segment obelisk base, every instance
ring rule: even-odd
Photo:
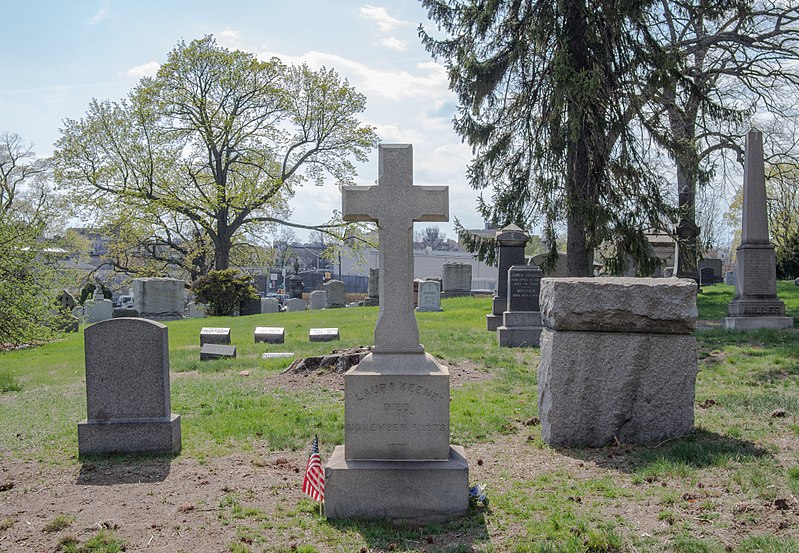
[[[338,445],[325,468],[325,515],[331,519],[360,519],[364,520],[387,519],[396,523],[425,523],[441,521],[464,515],[468,507],[468,465],[462,446],[450,446],[449,460],[439,461],[367,461],[346,459],[345,446]]]
[[[722,318],[722,328],[730,330],[743,330],[766,329],[784,329],[793,327],[793,317],[783,316],[751,316],[749,317],[728,317]]]

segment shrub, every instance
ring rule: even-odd
[[[214,316],[231,316],[243,300],[257,297],[257,292],[246,276],[233,269],[213,270],[193,282],[192,289],[198,300],[208,305],[208,314]]]

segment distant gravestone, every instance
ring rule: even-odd
[[[540,305],[544,328],[541,335],[541,359],[538,374],[538,405],[544,442],[555,447],[600,447],[615,443],[636,443],[659,442],[693,432],[695,379],[698,371],[694,330],[697,318],[695,281],[687,279],[635,278],[546,278],[541,281]]]
[[[309,332],[309,341],[315,342],[334,341],[340,339],[339,330],[338,328],[312,328]]]
[[[292,352],[266,352],[261,355],[262,359],[285,358],[292,358],[296,355]]]
[[[508,225],[499,232],[496,237],[499,249],[498,258],[498,278],[497,289],[492,302],[492,313],[486,315],[487,330],[496,331],[503,321],[503,314],[507,307],[507,274],[510,267],[514,265],[524,265],[526,261],[524,251],[526,245],[530,237],[520,228],[515,225]]]
[[[276,343],[280,344],[284,343],[285,337],[285,329],[282,327],[256,327],[254,334],[254,339],[255,343]]]
[[[180,416],[171,413],[168,340],[168,328],[164,325],[150,320],[119,318],[95,324],[84,330],[87,403],[87,419],[78,424],[79,456],[119,453],[177,453],[181,447]]]
[[[724,275],[724,284],[729,285],[735,286],[736,285],[736,281],[735,272],[733,271],[727,271]]]
[[[385,519],[423,524],[465,514],[468,507],[468,466],[462,447],[450,446],[449,405],[449,373],[419,344],[419,332],[413,308],[413,221],[448,221],[448,188],[413,186],[412,146],[380,144],[379,149],[379,177],[377,186],[342,187],[344,221],[376,221],[379,230],[380,304],[372,351],[345,374],[345,398],[344,445],[337,445],[325,468],[325,513],[330,518]]]
[[[62,290],[62,291],[57,297],[57,307],[60,311],[70,313],[77,306],[77,302],[73,295],[66,290]]]
[[[207,307],[205,304],[194,302],[189,302],[187,305],[187,318],[207,318]]]
[[[114,308],[112,314],[112,318],[124,318],[139,317],[139,314],[137,310],[133,308],[123,307]]]
[[[204,361],[220,359],[236,358],[236,346],[225,345],[221,344],[206,343],[201,347],[200,356],[200,360]]]
[[[262,298],[260,301],[260,307],[261,313],[276,313],[280,311],[280,304],[278,300],[274,298]]]
[[[248,298],[242,301],[241,300],[239,311],[240,316],[248,316],[252,315],[261,314],[262,310],[262,298]]]
[[[428,312],[436,312],[441,311],[441,301],[440,283],[437,281],[423,281],[419,283],[418,290],[418,303],[417,311]]]
[[[186,286],[183,280],[169,278],[138,278],[133,280],[132,293],[134,300],[134,305],[142,318],[158,320],[169,320],[183,318]]]
[[[341,308],[346,306],[346,291],[344,282],[339,280],[331,280],[323,284],[326,294],[326,308]]]
[[[287,277],[287,288],[291,298],[301,299],[304,289],[304,284],[302,278],[299,274],[295,274]]]
[[[785,304],[776,296],[776,258],[773,245],[769,241],[762,134],[753,128],[747,135],[745,156],[741,245],[736,249],[737,267],[735,296],[728,306],[728,317],[722,319],[722,327],[729,329],[744,330],[762,328],[789,328],[793,326],[793,317],[785,316]]]
[[[212,327],[203,327],[200,332],[200,345],[211,344],[230,344],[231,340],[231,332],[230,328]]]
[[[101,287],[96,285],[93,299],[86,301],[84,305],[84,312],[87,323],[91,324],[108,320],[113,318],[113,301],[104,298]]]
[[[315,310],[324,309],[327,305],[327,295],[326,291],[322,290],[314,290],[309,295],[309,310]]]
[[[72,313],[78,306],[74,297],[67,290],[63,290],[56,298],[56,306],[53,326],[57,331],[69,333],[78,332],[80,319]]]
[[[443,263],[442,270],[442,297],[454,297],[470,295],[472,286],[472,265],[468,263],[452,262]]]
[[[704,258],[698,262],[698,268],[700,272],[700,280],[702,285],[710,285],[723,282],[723,261],[718,258]],[[705,278],[702,277],[702,271],[705,270]]]
[[[369,271],[367,291],[367,297],[364,299],[363,306],[375,306],[379,305],[379,268],[370,268]]]
[[[507,308],[503,315],[503,325],[497,329],[498,343],[500,347],[528,347],[539,346],[541,333],[543,329],[539,304],[540,285],[543,273],[541,269],[534,265],[511,266],[508,272],[508,288]]]
[[[306,303],[303,299],[297,298],[290,298],[285,301],[286,311],[289,312],[306,311]]]

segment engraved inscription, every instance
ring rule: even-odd
[[[773,251],[767,250],[761,251],[752,251],[746,252],[744,282],[745,286],[744,293],[750,295],[776,295],[776,280],[775,257]]]
[[[203,327],[201,330],[201,334],[227,334],[230,332],[230,328],[219,328]]]
[[[347,423],[346,428],[348,432],[400,433],[403,432],[424,433],[449,432],[449,424],[421,423]]]
[[[783,310],[783,306],[771,305],[748,305],[743,307],[743,315],[749,315],[753,316],[766,315],[782,316],[784,314]]]
[[[425,386],[418,385],[413,383],[400,381],[401,382],[394,382],[382,383],[362,388],[354,393],[354,397],[359,401],[376,396],[388,393],[402,393],[415,394],[429,399],[434,402],[442,400],[443,396],[437,392]]]

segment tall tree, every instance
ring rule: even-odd
[[[645,34],[644,17],[651,1],[624,2],[616,0],[497,0],[421,0],[445,37],[437,38],[420,27],[421,40],[434,57],[446,61],[451,88],[459,95],[460,107],[455,122],[456,131],[473,147],[474,157],[467,174],[474,189],[493,189],[490,201],[481,200],[479,207],[484,217],[499,227],[512,222],[527,228],[541,221],[553,263],[556,252],[556,225],[566,220],[569,275],[591,275],[594,248],[607,241],[620,245],[615,257],[622,259],[630,252],[643,261],[654,261],[648,250],[644,230],[666,228],[669,209],[661,192],[662,178],[647,169],[646,149],[628,123],[640,106],[631,101],[640,86],[639,76],[647,69],[647,53],[641,46]]]
[[[357,120],[366,100],[333,70],[312,71],[306,66],[288,67],[275,58],[261,62],[253,54],[221,48],[210,35],[190,43],[179,42],[154,78],[143,78],[124,101],[117,102],[92,100],[84,120],[66,120],[55,154],[58,180],[85,209],[100,214],[103,221],[112,226],[129,224],[131,215],[138,221],[142,244],[134,244],[130,252],[159,254],[177,264],[185,260],[194,271],[207,268],[210,244],[215,269],[225,269],[231,264],[231,250],[254,226],[271,223],[302,228],[328,228],[295,224],[286,219],[287,203],[296,187],[307,181],[320,185],[327,174],[341,184],[351,183],[355,172],[351,159],[362,161],[377,140],[374,131]]]
[[[53,247],[61,245],[48,237],[48,231],[54,230],[63,219],[59,215],[60,206],[57,198],[48,187],[48,165],[46,161],[36,160],[31,147],[16,134],[2,133],[0,137],[0,349],[6,346],[37,342],[52,337],[54,316],[51,311],[57,290],[63,283],[60,277],[69,276],[56,269],[56,265],[64,251]]]
[[[660,71],[657,79],[643,90],[643,101],[648,103],[647,129],[669,145],[675,167],[677,188],[688,200],[682,208],[682,215],[689,224],[697,222],[696,200],[706,193],[699,189],[720,177],[722,181],[729,174],[723,170],[726,157],[743,159],[743,137],[755,117],[780,123],[772,126],[770,144],[778,155],[799,154],[794,139],[780,142],[774,132],[799,116],[795,100],[799,89],[799,9],[795,4],[765,0],[683,0],[678,2],[662,0],[653,4],[649,14],[651,39],[647,47],[658,54]],[[680,241],[689,273],[696,273],[696,239],[688,232]]]

